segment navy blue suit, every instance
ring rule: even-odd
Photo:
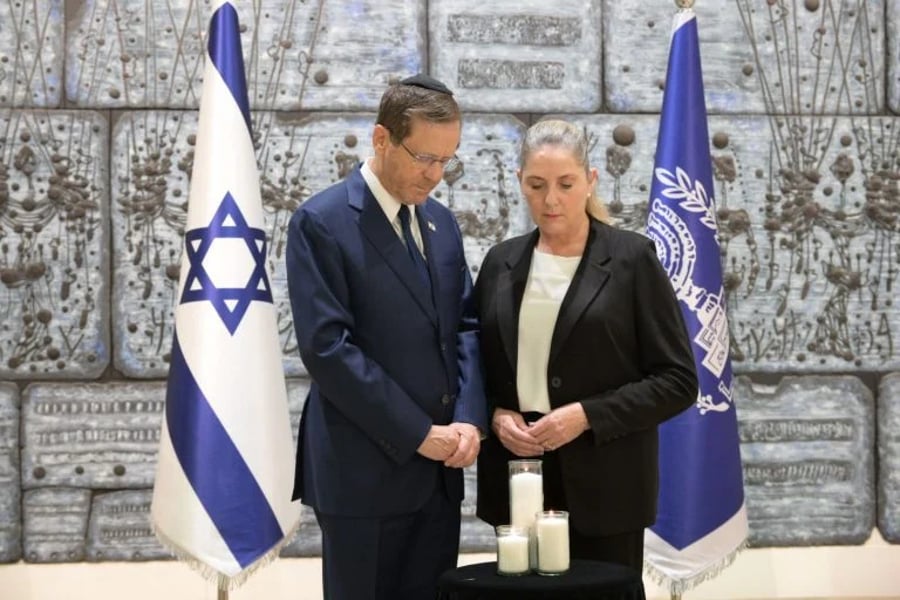
[[[437,492],[456,506],[456,540],[458,545],[458,506],[463,496],[463,470],[447,468],[416,453],[432,425],[467,421],[485,431],[487,426],[478,337],[471,282],[458,226],[450,210],[430,198],[416,209],[431,281],[431,291],[418,273],[405,247],[356,167],[345,179],[304,202],[290,220],[286,261],[291,304],[300,353],[312,381],[300,425],[294,496],[325,516],[383,519],[422,510]]]

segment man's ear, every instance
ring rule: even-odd
[[[388,143],[390,143],[390,131],[382,125],[376,124],[373,130],[372,137],[372,147],[376,152],[380,152],[384,150]]]

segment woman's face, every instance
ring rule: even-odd
[[[595,184],[597,176],[597,169],[591,169],[589,174],[569,149],[559,146],[545,145],[537,148],[528,155],[522,168],[518,173],[522,191],[528,203],[532,218],[543,236],[563,241],[574,237],[583,230],[588,218],[586,211],[587,199]]]

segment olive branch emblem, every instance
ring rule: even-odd
[[[693,181],[684,169],[677,166],[674,173],[664,168],[655,168],[655,176],[664,186],[661,193],[664,197],[679,201],[679,206],[686,211],[692,213],[701,213],[700,222],[711,230],[716,231],[717,227],[715,216],[713,210],[713,201],[709,197],[701,180]]]

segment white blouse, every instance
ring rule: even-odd
[[[550,409],[547,373],[551,341],[560,307],[582,256],[566,257],[544,253],[535,248],[520,311],[518,327],[517,385],[519,397],[519,407],[522,412],[530,411],[548,413]]]

